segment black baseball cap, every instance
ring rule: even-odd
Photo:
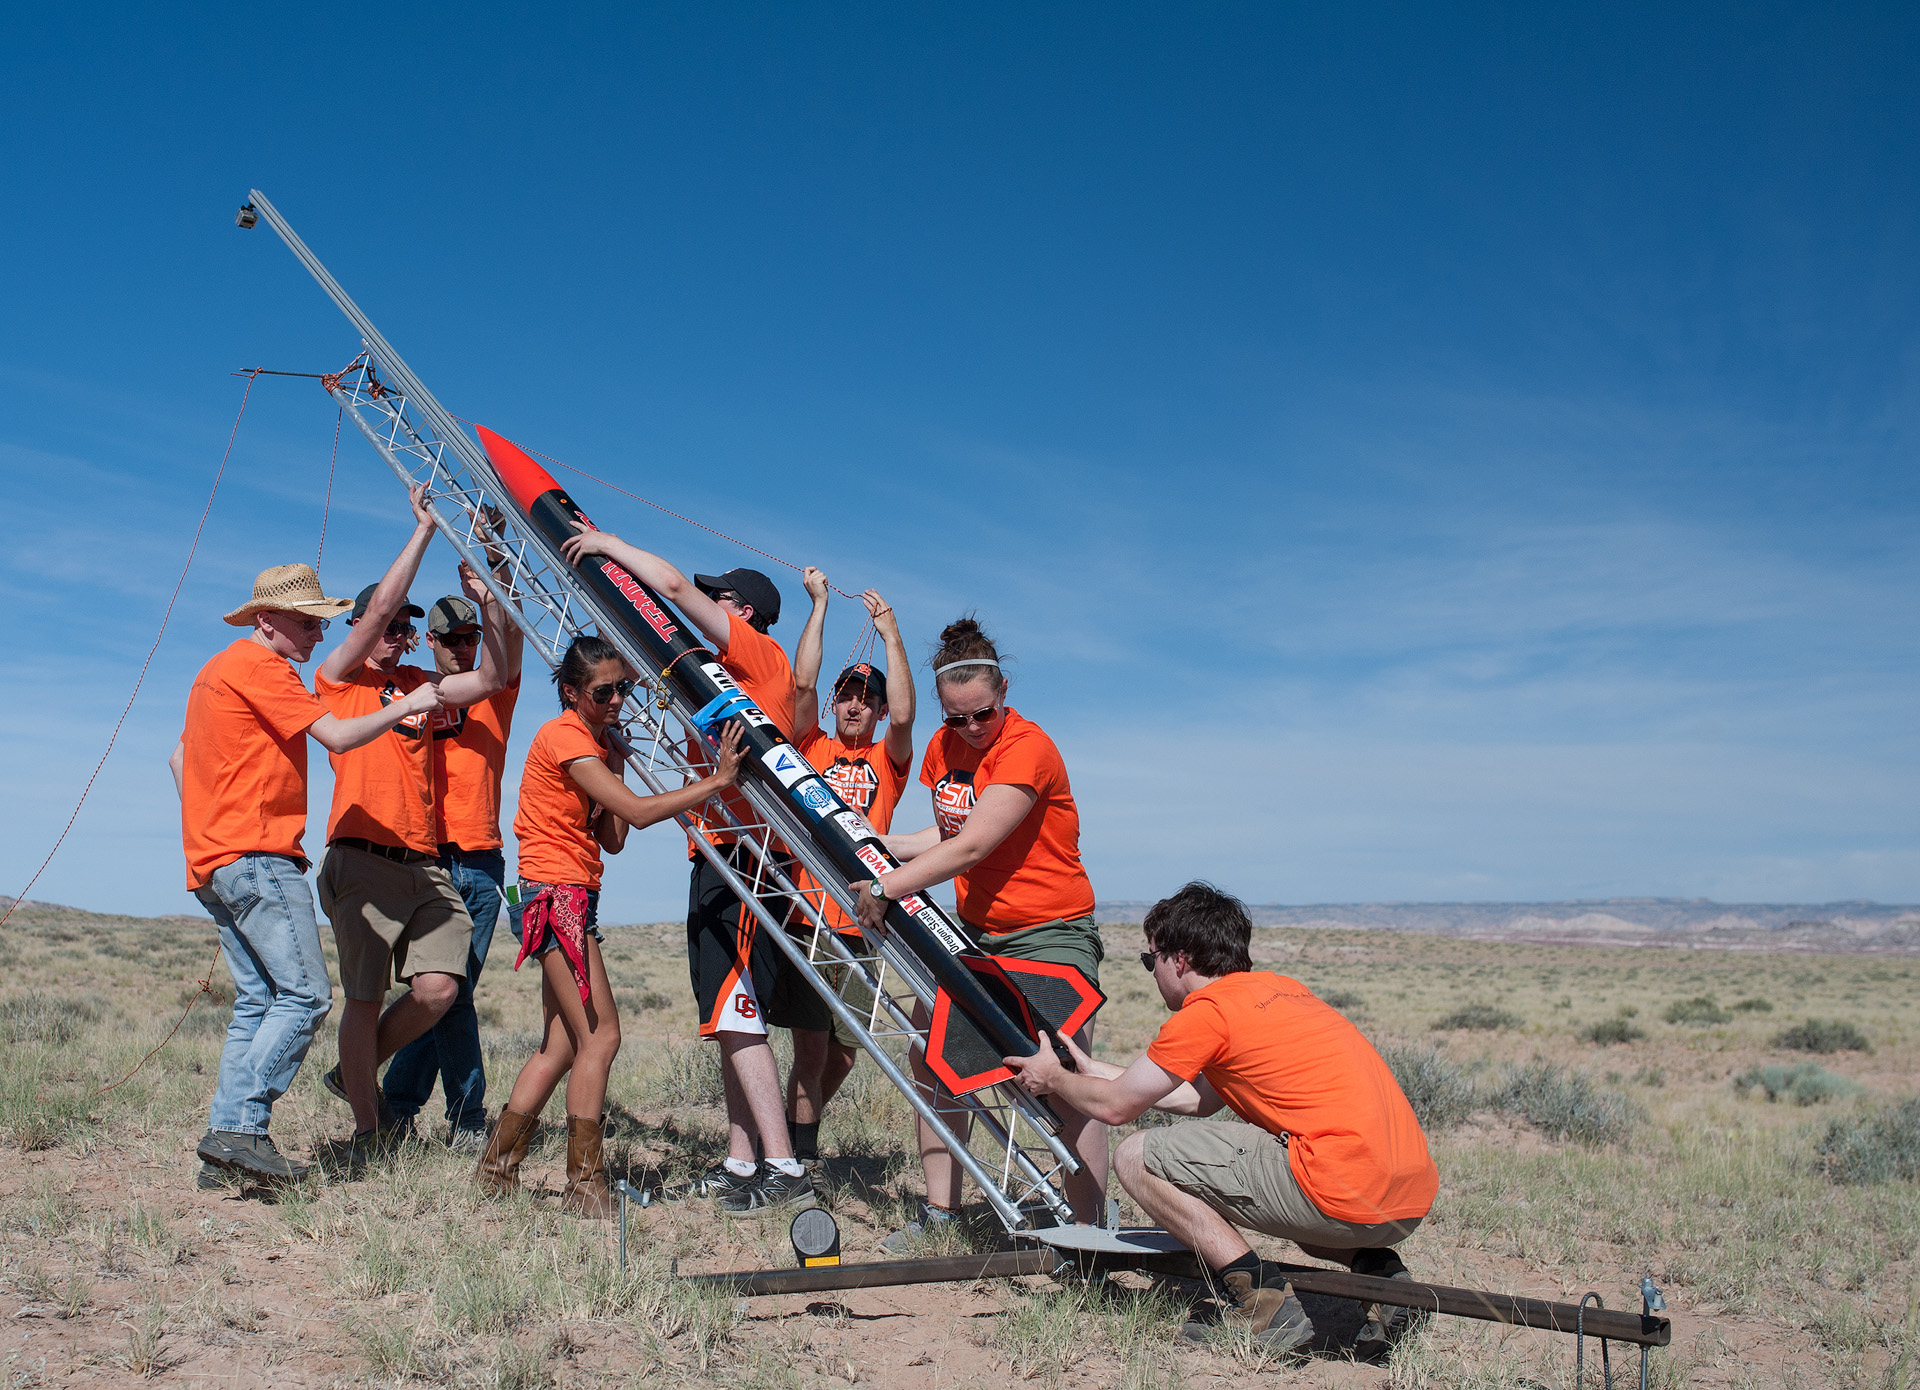
[[[780,591],[767,576],[757,570],[742,567],[732,569],[718,576],[696,574],[693,581],[699,589],[710,596],[717,592],[730,591],[737,593],[743,603],[753,608],[756,616],[770,626],[777,622],[781,607]]]
[[[351,616],[355,621],[364,615],[371,599],[378,587],[377,582],[361,590],[354,603]],[[426,615],[424,610],[410,602],[404,602],[399,612],[415,618],[422,618]]]
[[[834,683],[833,690],[836,696],[846,684],[855,683],[863,685],[867,691],[883,704],[887,701],[885,685],[886,672],[870,664],[862,662],[850,666],[844,669]]]

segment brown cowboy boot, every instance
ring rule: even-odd
[[[475,1181],[496,1196],[509,1196],[520,1189],[519,1170],[525,1158],[538,1117],[503,1109],[476,1167]]]
[[[585,1218],[607,1220],[614,1216],[615,1206],[602,1163],[603,1124],[599,1118],[588,1118],[568,1115],[567,1185],[562,1198],[563,1209]]]

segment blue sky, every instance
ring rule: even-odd
[[[1523,899],[1633,895],[1920,901],[1915,720],[1920,118],[1910,97],[1920,23],[1905,7],[1374,8],[1243,6],[498,7],[485,4],[360,19],[325,9],[44,7],[13,19],[0,67],[9,196],[0,212],[0,480],[11,528],[0,562],[11,658],[0,671],[0,891],[17,892],[59,831],[144,657],[231,428],[243,366],[332,370],[357,350],[350,330],[270,233],[231,225],[248,187],[264,188],[451,410],[895,603],[918,655],[945,621],[974,607],[1017,659],[1014,701],[1062,744],[1084,812],[1084,852],[1102,898],[1151,898],[1200,873],[1256,901]],[[179,607],[115,754],[35,897],[118,911],[184,910],[176,812],[164,766],[191,679],[261,567],[314,554],[335,414],[313,382],[260,382]],[[375,579],[407,531],[397,486],[351,430],[342,440],[322,577],[344,595]],[[611,917],[672,917],[684,904],[683,851],[657,830],[609,868]],[[708,537],[581,482],[580,501],[608,528],[702,570],[746,558]],[[429,599],[452,581],[442,547],[414,593]],[[829,626],[831,653],[855,637],[845,604]],[[320,840],[328,783],[317,776],[309,843]],[[516,748],[550,706],[530,690]]]

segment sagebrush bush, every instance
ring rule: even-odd
[[[1856,1082],[1828,1071],[1817,1063],[1808,1062],[1790,1066],[1775,1064],[1755,1067],[1733,1080],[1736,1093],[1743,1095],[1753,1089],[1761,1089],[1769,1103],[1786,1099],[1799,1106],[1808,1106],[1850,1094],[1859,1089]]]
[[[1477,1087],[1465,1069],[1445,1058],[1436,1049],[1388,1046],[1381,1049],[1381,1055],[1392,1071],[1423,1129],[1432,1132],[1448,1128],[1463,1121],[1477,1105]]]
[[[1831,1120],[1816,1150],[1821,1168],[1834,1182],[1852,1184],[1920,1180],[1920,1096],[1871,1114]]]
[[[1772,1044],[1775,1048],[1825,1054],[1843,1051],[1872,1051],[1869,1042],[1856,1026],[1848,1021],[1810,1019],[1787,1029],[1773,1037]]]
[[[1500,1087],[1490,1099],[1494,1107],[1516,1115],[1549,1136],[1595,1147],[1624,1140],[1645,1117],[1644,1109],[1621,1093],[1600,1090],[1589,1076],[1545,1061],[1507,1068]]]
[[[1490,1031],[1517,1028],[1524,1022],[1520,1016],[1483,1002],[1473,1002],[1436,1021],[1432,1026],[1435,1031],[1450,1030],[1467,1030]]]
[[[1663,1016],[1669,1024],[1686,1024],[1705,1025],[1720,1024],[1729,1021],[1731,1015],[1719,1006],[1714,997],[1702,995],[1670,1005]]]
[[[1365,1009],[1365,1001],[1357,992],[1341,989],[1334,989],[1317,995],[1325,1003],[1339,1011],[1351,1012]]]
[[[1624,1017],[1616,1017],[1599,1021],[1581,1030],[1579,1036],[1588,1042],[1600,1045],[1620,1044],[1643,1040],[1648,1036],[1645,1030]]]
[[[1731,1006],[1731,1011],[1737,1013],[1765,1013],[1772,1012],[1774,1006],[1767,999],[1754,997],[1740,1000]]]

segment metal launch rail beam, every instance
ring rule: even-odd
[[[829,927],[823,913],[828,897],[852,917],[847,862],[869,875],[885,849],[837,817],[861,823],[760,712],[693,643],[669,649],[648,640],[685,622],[629,576],[630,589],[599,565],[592,580],[563,560],[552,524],[538,524],[478,443],[460,428],[263,194],[252,190],[241,226],[264,219],[358,330],[365,352],[348,370],[325,379],[326,387],[399,479],[427,486],[427,507],[440,531],[487,585],[543,661],[553,668],[574,636],[593,631],[613,644],[642,677],[620,730],[627,763],[650,792],[679,788],[705,774],[705,734],[714,717],[744,719],[754,736],[754,773],[700,811],[706,825],[734,836],[735,852],[717,851],[692,815],[679,818],[693,846],[736,892],[769,938],[824,1000],[972,1178],[1009,1232],[1071,1221],[1058,1179],[1079,1164],[1059,1138],[1056,1115],[1016,1086],[999,1081],[962,1095],[938,1098],[912,1080],[886,1043],[926,1045],[926,1018],[942,995],[956,1002],[979,1032],[977,1051],[1020,1040],[1005,1055],[1031,1054],[1033,1033],[993,998],[998,1020],[969,986],[978,978],[961,935],[933,904],[896,905],[885,932],[850,940]],[[875,995],[869,1010],[850,1010],[822,970],[833,965],[860,971]],[[943,1109],[972,1122],[980,1152],[949,1122]],[[927,935],[944,945],[935,917],[962,949],[928,949]],[[820,886],[802,891],[793,860]]]

